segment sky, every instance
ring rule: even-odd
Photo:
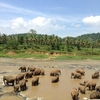
[[[95,33],[100,32],[100,0],[0,0],[0,33],[2,34],[4,33],[8,35],[12,34],[29,32],[31,28],[32,29],[36,30],[38,34],[46,34],[51,35],[53,34],[62,37],[72,36],[73,37],[79,36],[85,34]]]

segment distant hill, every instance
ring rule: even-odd
[[[86,34],[79,36],[78,36],[75,38],[82,39],[86,39],[86,40],[90,39],[94,41],[99,40],[100,40],[100,33],[99,32],[97,33]]]

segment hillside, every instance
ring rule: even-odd
[[[97,33],[85,34],[84,34],[80,36],[75,37],[78,39],[82,39],[89,40],[87,39],[91,40],[90,39],[94,41],[99,40],[100,40],[100,33],[99,32]]]

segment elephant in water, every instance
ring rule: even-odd
[[[51,82],[54,83],[58,82],[59,80],[59,76],[57,76],[53,78]]]
[[[12,76],[3,76],[3,81],[5,85],[9,85],[9,83],[11,83],[13,87],[15,80],[16,79]]]
[[[85,86],[85,83],[83,82],[78,83],[83,86]]]
[[[85,72],[83,68],[79,69],[76,69],[76,72],[81,74],[82,75],[86,74],[85,73]]]
[[[99,71],[98,70],[96,71],[92,74],[92,79],[97,78],[99,78]]]
[[[95,74],[99,74],[99,71],[97,70],[93,73]]]
[[[79,93],[77,89],[78,88],[73,88],[71,92],[72,99],[74,100],[78,100],[79,98],[78,99]]]
[[[26,88],[26,82],[28,82],[28,80],[26,79],[24,79],[19,82],[20,90],[22,91],[26,90],[27,86]]]
[[[15,84],[17,85],[14,85],[13,89],[14,87],[14,91],[15,93],[20,92],[20,88],[19,84]]]
[[[26,74],[27,73],[21,73],[17,75],[16,78],[16,84],[20,82],[19,81],[24,79]]]
[[[26,72],[25,77],[26,78],[32,78],[33,74],[33,72]]]
[[[40,75],[41,71],[40,67],[39,69],[38,67],[33,73],[34,76]]]
[[[39,84],[39,77],[34,77],[32,80],[32,86],[35,86]]]
[[[20,72],[26,72],[26,67],[24,66],[23,66],[18,69],[22,71]]]
[[[98,92],[100,92],[100,85],[96,87],[95,90]]]
[[[41,69],[40,75],[45,75],[45,73],[44,69]]]
[[[78,91],[79,91],[83,94],[85,94],[86,93],[85,88],[86,87],[80,86],[78,87]]]
[[[94,92],[90,94],[90,99],[100,99],[100,92]]]
[[[57,76],[61,75],[61,71],[58,69],[54,69],[56,70],[52,70],[50,73],[50,76]]]
[[[34,67],[29,67],[28,66],[27,71],[34,72],[36,68]]]
[[[95,90],[96,84],[96,82],[95,81],[91,81],[87,80],[88,81],[84,81],[85,85],[85,89],[87,86],[89,89],[89,90],[93,91],[91,90]]]
[[[81,77],[82,77],[80,73],[72,72],[71,75],[71,79],[72,77],[75,78],[81,79]]]
[[[99,74],[92,74],[92,79],[97,78],[99,78]]]

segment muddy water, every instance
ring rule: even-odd
[[[84,81],[85,80],[92,80],[91,78],[91,74],[93,74],[95,70],[94,68],[99,68],[99,63],[96,67],[95,65],[90,66],[86,64],[84,65],[83,63],[82,65],[74,64],[71,63],[71,64],[66,65],[66,63],[55,64],[54,62],[48,63],[42,63],[42,66],[41,63],[34,62],[34,65],[37,65],[37,67],[41,66],[45,71],[45,75],[43,76],[39,76],[39,85],[37,86],[31,86],[31,80],[33,79],[28,79],[27,86],[27,90],[22,92],[21,91],[22,96],[14,95],[9,95],[9,91],[10,92],[13,91],[13,87],[11,86],[4,86],[0,85],[1,89],[2,87],[2,92],[0,93],[8,93],[8,94],[7,94],[3,96],[1,96],[0,100],[25,100],[26,98],[30,98],[27,100],[72,100],[70,93],[73,87],[79,88],[77,87],[80,86],[79,83]],[[82,79],[74,79],[72,78],[71,80],[71,72],[75,72],[75,70],[80,66],[85,67],[85,76],[82,76]],[[21,72],[18,70],[19,66],[8,66],[10,67],[6,67],[4,68],[8,68],[7,71],[7,73],[2,73],[0,74],[1,76],[4,75],[12,75],[16,76],[16,75]],[[51,81],[53,77],[54,76],[50,76],[50,71],[54,69],[59,69],[61,70],[61,74],[59,78],[59,82],[57,83],[51,83]],[[89,98],[89,96],[91,92],[87,88],[86,93],[87,94],[83,94],[79,93],[79,96],[80,100],[83,100],[84,96],[85,97]],[[100,80],[98,79],[92,79],[95,80],[97,83],[98,86],[100,84]],[[53,65],[57,68],[52,68],[51,65]],[[2,72],[6,70],[2,68],[1,70]],[[48,65],[50,67],[45,67]],[[2,85],[2,81],[0,82]],[[30,64],[29,61],[28,64]],[[1,79],[2,80],[2,76]]]

